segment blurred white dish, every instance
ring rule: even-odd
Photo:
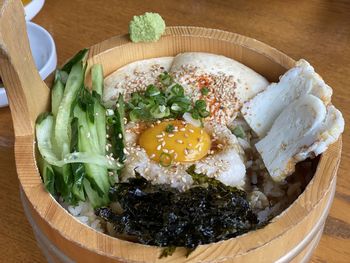
[[[29,21],[35,17],[42,8],[45,2],[45,0],[33,0],[24,6],[25,12],[25,18],[28,22]]]
[[[52,37],[45,29],[40,26],[36,24],[31,22],[27,22],[27,31],[31,49],[34,60],[37,68],[42,79],[45,79],[48,75],[54,71],[57,65],[57,58],[55,45],[54,41]],[[4,106],[8,105],[5,89],[2,87],[0,87],[0,107],[4,107]]]

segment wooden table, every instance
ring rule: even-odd
[[[129,1],[106,0],[102,1],[84,0],[47,0],[43,9],[33,21],[46,28],[52,35],[56,43],[59,63],[63,62],[83,47],[87,47],[115,35],[127,33],[128,23],[133,15],[151,11],[160,13],[168,25],[189,25],[216,28],[239,33],[262,41],[282,51],[296,59],[305,58],[313,64],[317,70],[334,90],[333,102],[342,112],[347,123],[350,121],[350,1],[258,1],[187,1],[183,0],[169,1],[152,0],[144,1]],[[2,189],[0,193],[0,262],[46,262],[37,246],[30,227],[24,216],[22,207],[19,199],[18,182],[16,175],[13,147],[14,139],[9,108],[2,108],[0,112],[0,184]],[[320,244],[312,258],[312,262],[350,262],[350,176],[346,173],[350,168],[350,154],[349,129],[345,130],[343,137],[343,158],[339,169],[336,196]]]

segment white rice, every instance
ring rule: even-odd
[[[104,232],[104,228],[102,227],[101,220],[95,215],[94,210],[92,206],[89,202],[84,202],[80,201],[76,206],[68,205],[60,198],[59,201],[62,206],[73,216],[79,221],[82,223],[87,225],[98,231],[103,232]]]

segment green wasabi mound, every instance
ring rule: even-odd
[[[132,20],[130,21],[129,26],[130,39],[134,42],[154,42],[158,40],[165,31],[165,23],[161,16],[157,13],[146,12],[145,14],[138,16],[134,16]]]

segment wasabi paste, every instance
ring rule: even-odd
[[[154,42],[158,40],[165,31],[165,23],[161,16],[157,13],[146,12],[145,14],[138,16],[134,16],[132,20],[130,21],[129,26],[130,39],[134,42]]]

